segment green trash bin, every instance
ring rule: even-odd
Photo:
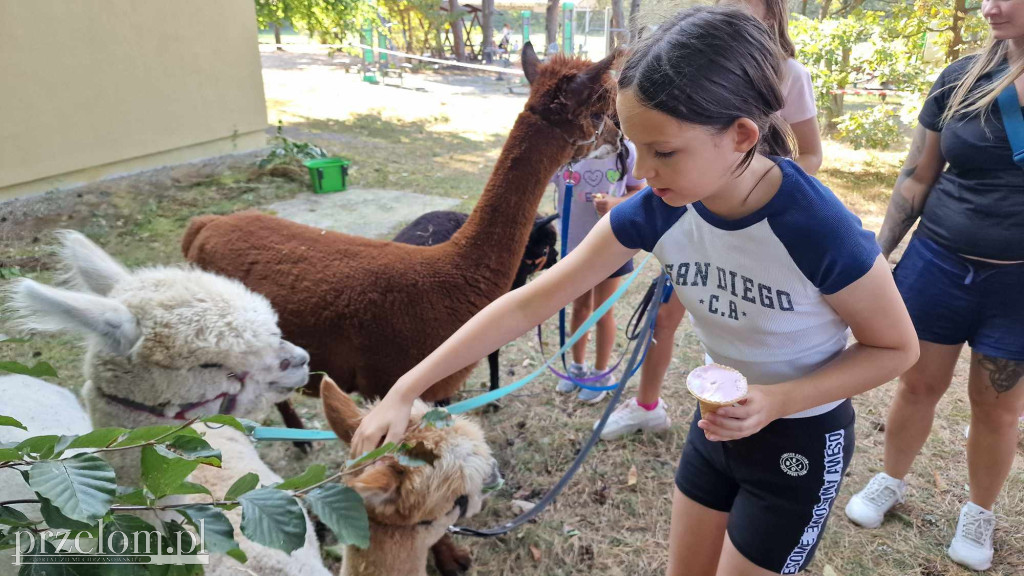
[[[350,161],[340,158],[324,158],[307,161],[303,163],[309,170],[314,192],[319,194],[347,190],[347,177]]]

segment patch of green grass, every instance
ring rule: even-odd
[[[448,121],[442,117],[427,121],[387,121],[375,114],[358,114],[347,120],[328,120],[312,119],[290,124],[290,128],[300,130],[304,137],[331,152],[351,160],[350,186],[396,189],[466,200],[459,209],[470,210],[483,190],[505,137],[491,136],[482,141],[435,129]]]

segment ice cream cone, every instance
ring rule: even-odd
[[[687,386],[689,393],[698,400],[702,417],[715,412],[720,408],[733,405],[745,398],[747,393],[747,382],[741,373],[729,367],[717,364],[710,364],[691,371],[687,378]]]

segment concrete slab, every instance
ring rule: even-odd
[[[276,203],[267,207],[280,217],[311,226],[344,233],[379,239],[390,239],[390,235],[400,225],[410,222],[425,212],[450,209],[459,204],[461,200],[393,190],[351,188],[345,191],[329,194],[306,193],[289,200]]]

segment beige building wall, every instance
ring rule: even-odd
[[[103,177],[260,147],[265,144],[266,113],[253,0],[0,0],[0,200],[97,180]]]

